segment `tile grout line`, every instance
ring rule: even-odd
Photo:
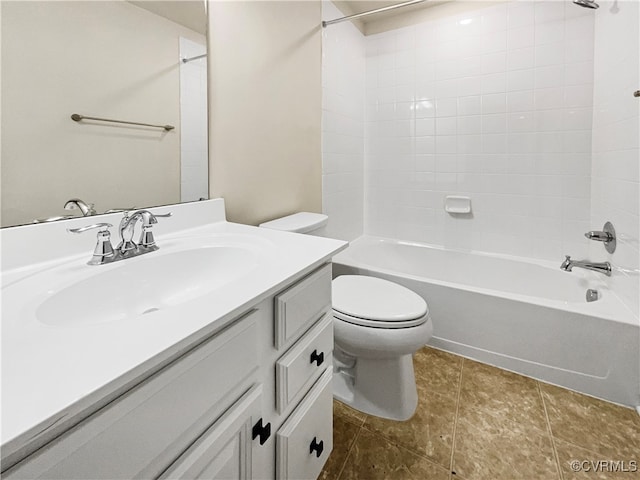
[[[353,449],[356,444],[362,430],[364,423],[366,419],[366,416],[365,416],[348,450],[347,454],[343,463],[337,475],[335,480],[339,480],[341,477],[348,460],[349,460],[351,454]]]
[[[540,386],[540,382],[536,381],[537,390],[540,398],[542,402],[547,428],[548,434],[551,441],[552,448],[555,459],[556,466],[560,480],[564,480],[564,477],[556,447],[554,438],[547,409],[546,403]]]
[[[452,444],[450,460],[449,469],[449,478],[451,479],[453,475],[454,459],[456,440],[456,434],[458,419],[462,386],[462,381],[464,365],[465,360],[462,356],[459,374],[458,389],[456,400],[456,408],[454,418],[453,430],[452,435]]]

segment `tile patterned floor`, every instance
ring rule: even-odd
[[[640,416],[634,411],[444,352],[426,347],[413,357],[420,400],[415,415],[407,422],[395,422],[363,414],[335,401],[334,406],[334,449],[320,477],[324,480],[398,480],[405,479],[428,480],[583,480],[594,479],[633,480],[640,479]],[[577,473],[571,469],[573,460],[584,461]],[[618,464],[596,463],[599,461],[625,461]]]

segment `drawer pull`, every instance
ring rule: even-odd
[[[314,437],[310,445],[309,453],[312,454],[315,450],[316,454],[316,456],[318,459],[321,455],[323,451],[324,446],[324,442],[322,441],[321,440],[318,444],[316,437]]]
[[[261,417],[258,422],[252,427],[252,439],[257,439],[255,438],[259,436],[260,445],[263,445],[271,435],[271,424],[267,423],[263,427],[262,421],[263,421]]]
[[[314,350],[311,354],[310,359],[310,363],[316,362],[317,366],[321,366],[324,361],[324,352],[317,353],[317,350]]]

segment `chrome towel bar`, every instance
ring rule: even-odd
[[[173,130],[175,127],[171,125],[159,125],[143,123],[127,121],[118,120],[87,116],[81,115],[75,113],[71,115],[71,119],[77,122],[84,120],[94,120],[99,121],[116,123],[133,125],[153,127],[162,128],[166,131]]]

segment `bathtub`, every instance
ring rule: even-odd
[[[554,263],[484,253],[456,251],[415,243],[364,236],[352,242],[347,249],[334,257],[334,276],[349,274],[371,275],[397,282],[420,294],[428,303],[434,329],[431,346],[550,383],[628,406],[640,406],[640,330],[638,320],[607,288],[599,274],[575,268],[572,273],[559,270],[561,259]],[[586,302],[586,291],[589,287],[598,290],[599,298],[596,302]]]

